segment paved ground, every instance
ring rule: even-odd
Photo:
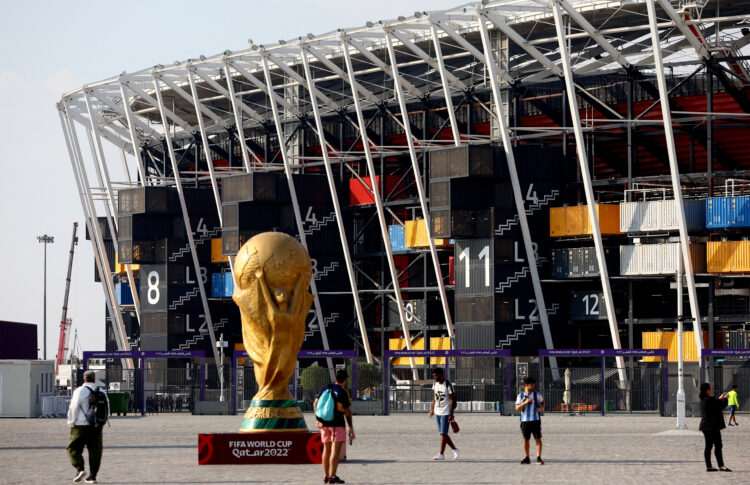
[[[397,414],[389,417],[354,417],[358,438],[349,451],[350,462],[341,465],[339,475],[350,483],[417,483],[476,484],[533,482],[538,483],[632,483],[636,484],[709,482],[750,483],[750,420],[723,432],[726,463],[735,470],[733,474],[706,474],[702,460],[702,437],[675,437],[654,435],[673,427],[674,419],[640,415],[618,416],[544,416],[545,466],[520,466],[520,437],[518,418],[493,415],[458,415],[461,431],[455,438],[463,454],[459,461],[432,462],[438,439],[433,421],[423,414]],[[144,417],[113,418],[111,428],[105,428],[105,453],[99,483],[185,483],[322,483],[320,466],[197,466],[197,433],[202,432],[235,432],[242,418],[177,415]],[[0,484],[69,483],[73,473],[64,450],[69,432],[63,419],[1,419],[0,424]],[[697,429],[697,419],[688,419],[689,428]],[[312,424],[312,415],[307,415],[308,425]]]

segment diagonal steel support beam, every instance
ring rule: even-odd
[[[307,81],[306,85],[309,93],[323,158],[325,170],[331,197],[334,207],[338,229],[345,261],[357,319],[359,326],[363,345],[368,363],[374,363],[359,295],[358,287],[345,230],[343,217],[337,192],[332,168],[326,144],[323,124],[318,105],[318,97],[314,94],[316,90],[306,51],[300,46],[300,53],[305,75]]]
[[[656,15],[655,0],[647,0],[647,4],[652,41],[655,67],[661,99],[661,108],[670,167],[672,186],[675,198],[675,204],[678,208],[678,224],[683,261],[693,324],[697,354],[700,355],[704,346],[702,335],[702,327],[699,307],[689,247],[689,238],[687,230],[682,193],[679,168],[673,131],[673,127],[665,77]],[[699,366],[703,365],[703,359],[699,359]]]
[[[265,79],[269,94],[269,98],[272,110],[273,118],[279,142],[279,149],[281,153],[284,166],[284,171],[287,181],[294,212],[297,229],[301,243],[307,251],[307,244],[305,232],[294,182],[292,175],[292,169],[288,154],[280,116],[278,107],[271,93],[274,93],[270,70],[267,57],[262,54],[261,61]],[[315,279],[311,277],[310,288],[314,297],[314,303],[315,311],[319,326],[324,349],[329,351],[330,347]],[[332,361],[329,357],[327,361],[330,375],[333,379],[333,365]]]
[[[396,56],[390,27],[384,27],[386,44],[390,59],[390,67],[399,104],[406,132],[406,138],[413,171],[426,228],[426,232],[429,244],[439,292],[448,333],[451,338],[455,337],[453,325],[440,264],[434,241],[431,234],[431,220],[424,187],[423,181],[410,124],[408,120],[409,114],[406,104],[402,80],[398,68],[398,61]]]
[[[493,55],[489,32],[487,26],[485,12],[479,5],[476,10],[484,52],[484,63],[487,68],[494,100],[502,143],[506,156],[506,162],[509,170],[515,203],[530,272],[545,343],[548,349],[554,349],[554,344],[551,333],[546,305],[537,266],[536,255],[531,237],[524,199],[517,171],[513,147],[510,137],[511,131],[507,124],[503,109],[500,85],[498,80],[500,71],[498,62]],[[560,379],[556,358],[550,357],[550,363],[555,381]]]
[[[381,231],[381,235],[386,253],[388,265],[393,285],[393,290],[397,303],[400,321],[407,349],[412,351],[411,336],[405,313],[405,307],[400,288],[398,271],[395,264],[389,238],[387,225],[379,186],[376,182],[376,173],[364,116],[361,107],[361,103],[358,93],[357,84],[349,50],[349,46],[342,34],[341,45],[349,81],[360,133],[363,143],[363,149],[372,187],[372,191],[375,202],[377,215]],[[418,375],[415,359],[410,358],[413,379],[417,381]]]
[[[201,275],[201,270],[200,263],[197,256],[192,227],[184,196],[184,192],[180,175],[178,163],[168,126],[167,111],[164,106],[163,97],[161,92],[160,79],[155,72],[153,78],[153,83],[157,99],[157,103],[162,123],[164,127],[164,139],[173,171],[174,181],[178,192],[183,220],[185,227],[194,269],[203,307],[216,366],[220,376],[223,363],[220,358],[216,344],[215,331],[203,281]]]
[[[599,269],[612,342],[614,349],[621,349],[619,331],[609,279],[607,264],[604,255],[604,251],[595,198],[592,185],[580,116],[579,109],[570,109],[570,113],[576,142],[576,149],[587,205]],[[570,63],[569,53],[566,42],[561,8],[559,4],[555,2],[553,11],[565,82],[565,88],[570,107],[577,107],[575,91],[573,87],[573,76]],[[627,382],[627,377],[625,371],[625,362],[623,357],[616,357],[620,382]]]

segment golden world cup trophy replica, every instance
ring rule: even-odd
[[[289,381],[294,372],[298,353],[304,340],[306,318],[314,297],[308,290],[312,272],[311,260],[305,248],[294,238],[286,234],[277,232],[268,232],[254,236],[243,245],[235,259],[234,270],[235,287],[233,299],[240,308],[244,346],[254,365],[254,373],[259,389],[251,402],[239,431],[245,433],[276,431],[308,431],[303,416],[288,388]]]

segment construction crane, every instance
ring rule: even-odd
[[[73,231],[68,264],[61,320],[60,323],[60,330],[56,362],[55,375],[58,375],[59,366],[65,363],[68,347],[69,331],[73,320],[67,317],[68,303],[74,253],[75,247],[78,241],[77,234],[78,222],[73,222]]]

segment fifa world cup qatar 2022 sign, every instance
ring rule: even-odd
[[[244,244],[237,255],[234,266],[235,288],[233,298],[241,313],[243,342],[253,366],[255,376],[259,389],[250,404],[237,434],[199,434],[199,464],[305,464],[321,462],[322,446],[320,434],[308,431],[304,418],[288,388],[288,383],[295,370],[297,357],[304,338],[306,316],[314,300],[308,289],[312,273],[311,259],[305,249],[295,238],[283,233],[269,232],[256,235]]]

